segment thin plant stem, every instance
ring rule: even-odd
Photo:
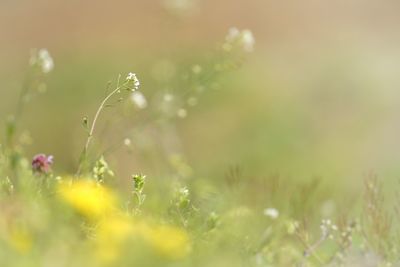
[[[87,152],[90,146],[94,133],[96,125],[101,113],[104,109],[106,106],[107,101],[114,95],[117,93],[119,93],[122,88],[126,85],[126,82],[121,85],[119,83],[120,79],[120,75],[119,75],[117,83],[117,87],[104,98],[96,112],[92,123],[86,140],[84,148],[81,154],[79,165],[76,175],[77,176],[81,175],[83,165],[86,161],[87,157]]]

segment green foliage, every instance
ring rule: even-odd
[[[106,175],[108,175],[112,177],[114,176],[114,172],[110,169],[108,164],[105,160],[103,156],[101,156],[99,160],[96,161],[92,172],[93,172],[93,176],[96,181],[100,183],[103,183],[105,179]]]
[[[145,175],[132,175],[133,185],[133,189],[132,194],[134,206],[134,211],[135,213],[139,213],[140,212],[140,208],[143,204],[145,200],[146,196],[143,192],[144,187],[145,183],[146,177]]]

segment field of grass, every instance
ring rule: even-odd
[[[314,1],[307,3],[250,0],[236,5],[229,1],[193,0],[121,1],[58,2],[40,0],[34,3],[6,1],[0,3],[0,241],[0,267],[92,267],[168,266],[172,267],[355,266],[400,266],[400,190],[400,161],[398,115],[400,111],[400,60],[397,1],[389,0],[385,4],[339,1],[324,4]]]

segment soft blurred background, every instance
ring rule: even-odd
[[[283,1],[261,0],[234,1],[188,0],[108,1],[0,0],[0,118],[4,121],[14,110],[28,65],[31,48],[47,48],[54,58],[55,68],[48,78],[46,93],[28,103],[23,118],[24,128],[29,129],[26,143],[31,143],[26,149],[29,156],[41,152],[55,155],[55,169],[63,173],[75,171],[79,154],[85,140],[85,132],[81,124],[82,117],[86,115],[90,118],[104,95],[107,82],[131,71],[137,73],[142,83],[140,90],[147,97],[156,99],[161,94],[186,90],[175,78],[196,65],[203,66],[209,56],[224,39],[229,28],[250,29],[256,38],[255,51],[247,55],[241,67],[225,74],[198,99],[198,104],[188,110],[185,118],[176,117],[163,133],[146,125],[147,112],[128,105],[111,109],[103,117],[97,135],[105,143],[113,145],[106,157],[122,178],[131,173],[141,171],[151,176],[163,176],[171,165],[181,167],[192,176],[220,179],[230,170],[239,168],[249,179],[277,173],[295,179],[305,179],[316,176],[347,186],[357,186],[365,173],[374,171],[387,180],[399,177],[400,147],[400,35],[399,18],[400,3],[394,0],[376,1],[347,0],[327,1]],[[129,147],[123,144],[126,137],[133,141]]]

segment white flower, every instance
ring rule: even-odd
[[[279,214],[279,211],[277,209],[273,208],[268,208],[264,210],[264,215],[271,218],[271,219],[275,219],[278,218]]]
[[[255,39],[251,31],[246,29],[242,31],[242,36],[241,40],[243,45],[244,50],[247,52],[252,52],[254,49]]]
[[[331,238],[333,237],[331,234],[332,231],[337,231],[338,229],[338,228],[335,224],[334,225],[330,219],[323,219],[321,222],[320,228],[321,230],[321,235],[323,239],[327,238]]]
[[[53,70],[54,66],[54,62],[50,54],[47,49],[40,49],[36,54],[36,52],[31,56],[30,63],[32,65],[36,65],[40,67],[43,73],[48,73]]]
[[[42,63],[41,65],[43,73],[47,73],[54,69],[54,62],[48,51],[45,49],[41,49],[39,52],[39,57]]]
[[[230,51],[236,46],[238,46],[246,52],[252,52],[254,49],[255,39],[252,32],[250,30],[246,29],[241,31],[236,28],[237,27],[233,27],[231,28],[230,28],[227,35],[225,39],[226,42],[222,45],[222,48],[226,51]]]
[[[126,78],[127,81],[132,81],[136,78],[137,78],[135,73],[129,72]]]
[[[136,74],[131,72],[127,74],[126,81],[130,82],[131,80],[133,83],[133,87],[134,85],[133,89],[135,90],[139,90],[138,89],[140,85],[140,81],[138,79]]]
[[[125,138],[124,141],[124,145],[126,146],[130,146],[131,144],[131,139],[127,138]]]
[[[185,118],[187,116],[187,112],[186,109],[182,108],[177,111],[177,116],[181,118]]]
[[[136,106],[140,109],[143,109],[147,107],[147,101],[145,97],[141,92],[136,91],[132,93],[131,98],[131,99]]]
[[[228,31],[228,33],[226,37],[226,41],[229,42],[231,42],[238,38],[240,35],[240,31],[235,27],[231,27]]]
[[[189,190],[185,187],[183,187],[179,189],[179,192],[181,195],[186,197],[189,196]]]

